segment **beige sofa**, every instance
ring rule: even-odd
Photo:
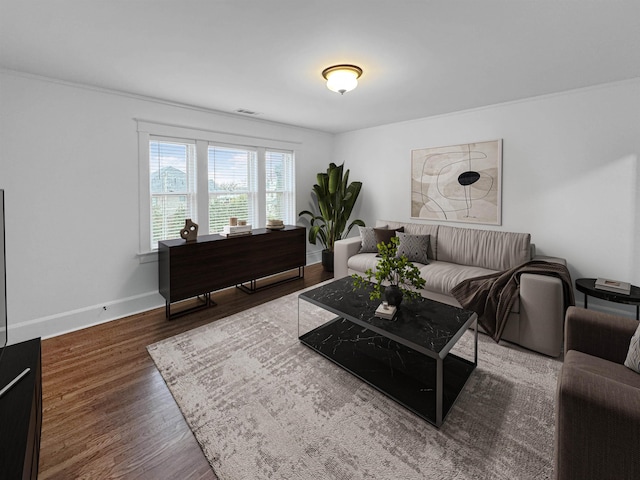
[[[461,306],[449,293],[452,288],[465,279],[507,270],[534,259],[567,264],[562,258],[536,256],[528,234],[474,229],[440,225],[378,220],[375,226],[393,229],[404,227],[404,233],[415,235],[429,235],[428,265],[416,263],[426,281],[425,288],[420,292],[424,297],[456,306]],[[560,279],[552,276],[524,273],[521,278],[519,299],[514,303],[501,339],[550,356],[560,356],[563,347],[564,309],[563,285]],[[335,242],[334,259],[334,275],[335,279],[354,274],[363,275],[368,268],[375,269],[378,259],[375,253],[360,253],[361,237],[351,237]]]

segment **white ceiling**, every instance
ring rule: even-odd
[[[435,115],[640,76],[640,0],[321,0],[0,0],[0,67],[230,113],[242,108],[258,112],[257,118],[331,132],[338,132]],[[358,89],[341,96],[328,90],[320,73],[325,67],[338,63],[355,63],[364,69]]]

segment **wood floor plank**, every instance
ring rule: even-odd
[[[212,295],[218,305],[169,321],[165,319],[164,307],[42,341],[43,415],[39,479],[204,479],[216,478],[166,385],[146,350],[148,345],[331,278],[318,263],[305,268],[304,278],[275,286],[249,295],[233,287]]]

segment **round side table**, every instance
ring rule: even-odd
[[[575,281],[576,289],[584,294],[584,307],[587,308],[587,297],[589,296],[617,303],[635,305],[636,307],[636,320],[640,320],[640,288],[631,284],[630,294],[625,294],[612,292],[595,288],[595,278],[580,278]]]

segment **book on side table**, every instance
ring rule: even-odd
[[[596,289],[613,292],[614,293],[625,294],[629,295],[631,287],[630,283],[614,280],[601,278],[597,278],[594,286]]]

